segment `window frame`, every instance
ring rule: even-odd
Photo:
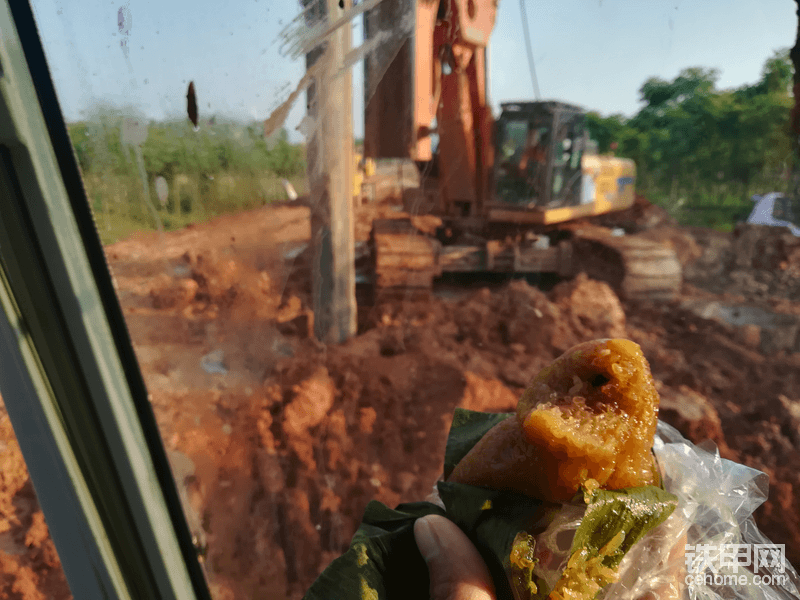
[[[0,11],[0,275],[0,390],[74,598],[136,598],[210,600],[209,590],[195,550],[163,444],[91,212],[29,2],[24,0],[1,0]]]

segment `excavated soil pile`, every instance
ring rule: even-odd
[[[643,196],[636,194],[633,205],[628,209],[592,218],[596,224],[608,227],[620,227],[629,232],[637,232],[657,228],[678,226],[677,221],[668,214],[666,210],[651,203]]]
[[[759,349],[766,355],[800,352],[800,242],[800,238],[793,236],[787,229],[745,224],[738,226],[731,235],[709,230],[693,230],[689,233],[700,249],[700,257],[686,265],[684,270],[685,282],[681,305],[700,316],[715,320],[736,330],[738,338],[748,346]]]
[[[298,598],[329,561],[345,549],[367,503],[374,498],[387,504],[424,499],[441,473],[445,438],[455,406],[494,412],[512,410],[522,389],[541,367],[575,343],[599,337],[629,337],[643,346],[663,396],[662,417],[696,442],[712,438],[725,456],[766,471],[772,481],[769,501],[758,513],[759,525],[775,543],[785,543],[790,561],[800,564],[800,500],[793,491],[800,488],[800,354],[780,353],[768,358],[735,329],[700,317],[676,305],[622,304],[609,287],[581,276],[546,293],[520,280],[450,299],[433,298],[423,302],[388,302],[364,308],[361,315],[362,333],[340,346],[323,346],[309,336],[314,320],[308,308],[307,279],[297,275],[298,255],[308,238],[307,218],[290,209],[247,213],[157,239],[132,239],[107,249],[128,324],[193,528],[208,547],[204,563],[215,598]],[[12,470],[3,469],[0,515],[21,555],[0,546],[0,588],[9,598],[69,597],[33,503],[26,513],[18,500],[30,486],[6,426],[0,460],[16,459]]]
[[[761,225],[742,224],[730,235],[708,230],[692,230],[691,233],[702,249],[702,254],[684,271],[687,281],[714,293],[736,295],[755,300],[772,300],[780,298],[795,301],[800,298],[800,238],[791,234],[788,229]]]
[[[265,381],[246,400],[222,394],[217,401],[231,423],[230,445],[221,458],[223,466],[207,478],[227,482],[201,493],[198,509],[211,517],[208,523],[209,563],[216,583],[240,595],[278,589],[299,597],[327,563],[345,549],[368,500],[375,498],[389,505],[425,498],[442,469],[444,443],[454,407],[460,406],[476,410],[505,411],[513,409],[520,390],[542,365],[582,338],[625,334],[624,315],[618,300],[606,285],[584,279],[557,287],[550,295],[517,281],[496,295],[484,291],[457,303],[442,301],[386,305],[375,311],[373,328],[342,346],[319,348],[309,341],[300,344],[294,357],[280,360]],[[200,447],[177,443],[177,448],[197,461],[207,441]],[[234,557],[245,548],[254,552],[256,557],[244,563]],[[232,453],[236,458],[235,464],[223,457]]]

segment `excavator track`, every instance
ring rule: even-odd
[[[491,250],[495,243],[487,239],[481,246],[442,246],[438,240],[416,229],[407,218],[374,221],[370,242],[373,281],[376,298],[408,299],[429,297],[435,279],[444,272],[499,272],[504,273],[551,272],[566,276],[585,272],[590,278],[608,283],[622,299],[668,301],[678,296],[682,282],[682,268],[673,249],[667,245],[636,235],[615,236],[610,229],[592,226],[571,229],[571,240],[549,249],[504,248],[495,253]]]
[[[670,246],[636,235],[613,236],[611,231],[603,228],[593,228],[589,231],[581,230],[574,232],[573,245],[573,271],[585,271],[590,278],[607,282],[623,298],[629,300],[647,300],[668,301],[673,299],[679,294],[682,283],[682,267],[674,251]]]
[[[374,221],[369,244],[372,261],[372,270],[375,299],[424,299],[430,295],[433,285],[433,280],[441,274],[437,259],[440,245],[438,241],[416,229],[408,219],[383,219]]]

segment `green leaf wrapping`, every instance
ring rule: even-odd
[[[414,540],[413,526],[416,519],[431,514],[445,515],[464,531],[484,558],[494,581],[498,600],[514,599],[508,576],[520,576],[508,560],[518,532],[525,531],[536,534],[545,530],[561,509],[561,505],[546,503],[523,495],[440,481],[437,485],[445,510],[429,502],[401,504],[393,510],[376,501],[370,502],[348,551],[330,564],[314,583],[305,596],[306,600],[382,600],[428,598],[429,573]],[[633,544],[648,531],[666,519],[676,506],[677,498],[659,488],[649,486],[616,491],[596,491],[576,532],[571,551],[585,561],[598,556],[601,550],[616,546],[615,551],[600,559],[605,567],[614,568]],[[445,474],[449,475],[455,466],[493,426],[512,415],[484,413],[456,409],[445,452]],[[539,589],[537,594],[517,592],[516,597],[544,598],[549,592],[537,578]],[[572,504],[584,504],[583,494],[577,494]]]
[[[572,553],[586,549],[594,556],[621,531],[625,532],[625,537],[615,552],[606,556],[603,562],[610,567],[616,567],[631,547],[651,529],[666,520],[676,507],[677,499],[674,495],[654,486],[646,486],[614,491],[597,490],[576,533],[572,547]]]
[[[510,413],[485,413],[456,408],[454,414],[446,446],[444,466],[444,479],[448,478],[456,466],[487,432],[493,427],[507,418],[514,416]]]
[[[427,598],[429,585],[427,566],[417,548],[413,534],[413,526],[416,519],[431,514],[445,515],[445,511],[432,503],[424,502],[402,504],[393,510],[376,501],[371,501],[366,508],[361,525],[352,540],[347,552],[332,562],[312,585],[304,598],[308,600],[387,600],[395,598]]]
[[[544,529],[560,509],[560,505],[544,502],[517,493],[496,491],[463,484],[442,481],[437,484],[440,496],[446,508],[446,516],[458,525],[467,535],[476,547],[486,563],[495,584],[497,598],[513,598],[507,575],[509,554],[516,535],[523,530],[539,531]]]

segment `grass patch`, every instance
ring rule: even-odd
[[[642,185],[638,191],[655,204],[663,208],[684,227],[703,227],[725,232],[731,232],[739,222],[746,221],[754,206],[751,198],[755,194],[762,194],[775,191],[780,192],[787,192],[786,183],[770,179],[766,179],[749,186],[738,183],[721,182],[712,184],[696,182],[675,182],[666,190],[654,185]]]
[[[270,173],[220,172],[215,174],[176,174],[168,180],[169,192],[167,200],[163,206],[159,203],[154,186],[154,178],[149,182],[150,200],[155,207],[164,231],[171,231],[181,229],[192,223],[203,222],[221,215],[244,211],[285,200],[286,195],[280,178]],[[84,176],[84,182],[95,222],[103,244],[110,244],[125,239],[137,231],[156,231],[158,226],[151,212],[146,206],[142,184],[136,175],[102,174],[91,173]],[[308,188],[305,176],[294,176],[289,179],[299,194],[306,194]]]

